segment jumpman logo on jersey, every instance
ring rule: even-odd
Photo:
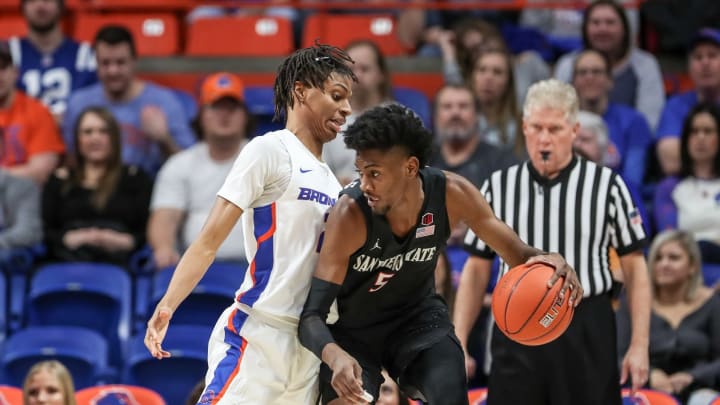
[[[380,245],[380,239],[378,238],[375,243],[373,247],[369,250],[371,251],[376,249],[381,250],[383,250],[382,249]]]

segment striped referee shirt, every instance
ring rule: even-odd
[[[620,256],[640,249],[645,245],[646,237],[640,214],[625,184],[619,175],[611,170],[579,157],[573,157],[572,162],[553,179],[545,179],[528,161],[494,173],[483,184],[481,190],[497,217],[508,225],[529,245],[542,250],[561,254],[569,265],[575,269],[584,288],[586,297],[603,294],[611,289],[612,281],[609,265],[609,246],[614,247]],[[469,229],[464,240],[465,249],[472,254],[489,259],[494,258],[494,252]],[[508,265],[502,261],[499,277],[507,271]]]

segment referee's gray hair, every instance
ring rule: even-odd
[[[587,129],[591,131],[595,134],[601,153],[601,158],[604,159],[607,149],[609,141],[609,134],[608,129],[602,117],[594,113],[584,110],[580,110],[577,114],[577,122],[579,122],[581,128]]]
[[[690,266],[694,268],[695,272],[691,276],[689,280],[689,284],[684,298],[689,301],[694,299],[696,291],[704,284],[702,270],[702,257],[699,247],[692,234],[685,231],[673,229],[660,232],[653,240],[648,253],[648,268],[653,294],[657,295],[657,288],[653,282],[653,278],[660,248],[669,242],[678,242],[689,257]]]
[[[577,114],[579,107],[579,103],[577,94],[575,90],[571,85],[556,79],[548,79],[534,83],[529,89],[525,101],[523,111],[523,119],[527,119],[533,109],[548,108],[559,109],[564,111],[566,120],[571,124],[577,123]]]

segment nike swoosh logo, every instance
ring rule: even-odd
[[[303,173],[307,173],[312,171],[314,169],[306,169],[300,168],[300,172]]]

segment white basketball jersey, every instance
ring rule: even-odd
[[[235,296],[240,308],[252,307],[252,312],[279,318],[296,324],[305,302],[318,257],[327,210],[336,202],[341,186],[327,164],[317,159],[292,132],[284,130],[263,135],[280,142],[289,155],[291,169],[289,184],[280,197],[266,205],[247,209],[242,216],[245,245],[249,265],[245,279]]]

